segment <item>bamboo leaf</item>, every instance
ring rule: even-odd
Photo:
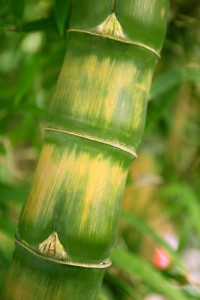
[[[120,292],[122,291],[126,294],[130,296],[133,296],[134,294],[134,299],[137,300],[141,300],[140,296],[138,294],[135,290],[133,286],[130,285],[130,283],[126,282],[122,277],[115,275],[108,271],[105,277],[106,281],[110,282],[112,286],[115,286]]]
[[[98,300],[115,300],[115,299],[109,288],[104,284],[103,285],[101,289],[101,292],[99,296]]]
[[[51,17],[47,18],[45,18],[37,20],[35,20],[27,22],[22,22],[22,23],[18,25],[14,24],[10,25],[5,24],[1,24],[0,31],[8,31],[21,32],[25,32],[44,31],[52,31],[57,32],[57,28],[55,22],[55,18]]]
[[[0,4],[0,15],[1,15],[6,12],[9,7],[10,3],[10,1],[9,0],[5,0],[1,2],[3,3]]]
[[[200,208],[198,199],[191,187],[185,184],[178,183],[172,184],[162,192],[164,196],[170,198],[168,197],[174,198],[177,200],[172,202],[175,204],[178,202],[179,207],[186,210],[188,216],[190,216],[191,223],[193,223],[193,225],[198,233],[200,233],[200,225],[199,210]]]
[[[137,256],[130,252],[118,248],[113,251],[112,259],[114,265],[133,276],[137,276],[141,280],[154,291],[155,291],[167,297],[171,300],[177,299],[182,300],[188,300],[178,288],[172,285],[170,281],[166,279],[157,271],[152,267]]]
[[[6,217],[2,217],[1,215],[0,224],[0,228],[6,232],[9,236],[13,238],[14,235],[16,230],[16,226],[12,223],[9,221],[8,220]]]
[[[68,0],[55,0],[54,12],[55,14],[55,19],[58,30],[61,36],[62,35],[63,35],[67,19],[69,11],[70,1]]]
[[[24,12],[25,3],[25,0],[21,0],[15,1],[17,0],[11,0],[12,8],[15,15],[19,20],[23,18],[22,17]]]
[[[171,257],[173,258],[174,262],[175,263],[182,266],[182,263],[179,258],[178,254],[174,251],[172,249],[165,240],[162,239],[145,221],[138,218],[132,214],[128,212],[123,211],[122,214],[122,218],[127,221],[129,225],[136,229],[141,233],[150,237],[158,244],[162,246],[163,248],[167,250]]]
[[[193,66],[189,66],[186,70],[185,77],[186,75],[187,80],[191,81],[192,82],[199,82],[200,80],[200,65],[198,66],[199,65],[195,65]]]
[[[5,275],[7,271],[8,266],[8,262],[4,256],[1,250],[0,251],[0,265],[1,269],[0,276],[0,290],[1,290],[4,284],[5,276]]]
[[[161,94],[163,92],[162,100],[159,98],[149,103],[149,109],[147,117],[147,121],[145,131],[145,133],[150,132],[155,126],[158,122],[169,109],[170,105],[173,103],[176,98],[180,88],[180,84],[173,86],[171,89],[169,85],[169,90],[164,91],[166,92],[160,90]]]
[[[0,253],[2,254],[6,261],[10,261],[13,253],[14,247],[13,235],[11,238],[11,236],[7,234],[8,233],[2,230],[0,230],[0,241],[1,239],[0,248]]]
[[[172,68],[172,69],[166,71],[160,74],[153,80],[150,92],[149,100],[151,100],[160,96],[173,88],[183,82],[183,78],[184,79],[182,70],[176,68]]]
[[[8,185],[1,182],[0,183],[0,196],[1,194],[0,200],[0,204],[5,203],[10,203],[14,201],[18,203],[23,203],[24,200],[26,196],[28,191],[28,187],[26,186],[20,186]]]
[[[29,22],[22,23],[19,29],[17,30],[26,32],[39,31],[43,30],[45,31],[49,31],[51,30],[56,31],[56,27],[55,20],[53,17],[48,17],[50,18],[47,18],[36,20]]]
[[[16,91],[16,95],[14,103],[15,106],[19,105],[19,104],[23,98],[30,90],[33,85],[35,75],[38,69],[38,63],[37,59],[34,58],[36,57],[29,57],[22,68],[21,73],[19,77],[18,83]]]

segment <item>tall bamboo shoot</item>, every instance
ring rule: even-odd
[[[168,1],[112,0],[93,1],[89,0],[73,0],[71,6],[70,27],[68,31],[68,44],[65,59],[51,104],[44,142],[33,180],[29,196],[21,215],[16,240],[16,248],[4,291],[3,299],[42,299],[71,299],[76,300],[97,298],[105,270],[110,264],[111,251],[116,241],[122,197],[129,165],[136,154],[136,149],[141,139],[145,121],[148,94],[155,65],[158,59],[165,32]]]

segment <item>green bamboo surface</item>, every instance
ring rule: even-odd
[[[165,32],[168,1],[135,1],[131,0],[121,1],[79,1],[72,1],[67,51],[65,59],[51,104],[46,129],[45,139],[28,199],[22,212],[16,237],[16,249],[3,294],[4,299],[97,299],[106,266],[110,265],[111,251],[116,242],[122,197],[129,165],[136,154],[136,149],[142,137],[145,121],[148,94],[155,65],[158,59]]]

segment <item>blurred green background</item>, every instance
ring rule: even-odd
[[[134,161],[128,176],[127,185],[124,197],[118,244],[113,254],[113,265],[106,274],[100,298],[102,300],[118,299],[123,300],[133,299],[137,300],[200,299],[200,97],[200,0],[173,0],[170,4],[167,33],[162,53],[162,57],[157,66],[150,93],[146,127],[141,145],[138,151],[138,159]],[[21,209],[26,198],[42,144],[45,120],[52,95],[64,57],[67,42],[66,37],[67,21],[69,4],[67,0],[50,0],[30,1],[0,0],[0,7],[0,288],[1,290],[14,248],[14,238]]]

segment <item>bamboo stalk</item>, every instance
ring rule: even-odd
[[[111,264],[110,259],[112,249],[116,241],[122,197],[129,165],[136,154],[136,149],[141,139],[145,121],[147,99],[154,67],[158,59],[165,31],[166,21],[167,1],[138,1],[129,0],[109,1],[73,0],[71,10],[70,27],[68,33],[68,46],[65,59],[51,104],[44,142],[28,199],[21,214],[16,240],[16,249],[3,294],[4,299],[97,299],[105,269]]]

